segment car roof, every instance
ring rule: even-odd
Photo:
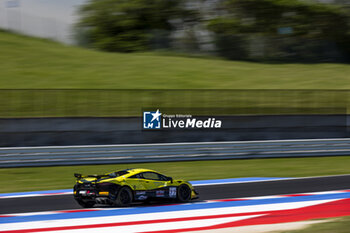
[[[129,175],[133,175],[144,172],[154,172],[159,173],[155,171],[150,169],[140,168],[134,168],[132,169],[127,169],[125,170],[129,172],[128,176]]]

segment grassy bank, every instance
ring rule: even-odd
[[[342,64],[269,64],[233,61],[211,58],[197,58],[162,55],[155,53],[135,53],[129,54],[100,52],[71,46],[66,46],[50,41],[22,36],[0,31],[0,89],[109,89],[111,91],[41,90],[27,90],[23,91],[0,90],[0,117],[110,116],[137,116],[143,107],[171,108],[211,108],[219,106],[223,108],[243,108],[240,114],[299,113],[344,113],[326,108],[346,108],[350,102],[350,92],[318,91],[312,92],[308,89],[322,89],[345,90],[350,88],[350,65]],[[197,91],[147,91],[143,89],[196,89]],[[302,89],[306,91],[280,91],[279,89]],[[274,89],[274,91],[264,92],[257,89]],[[123,89],[125,91],[114,91],[110,89]],[[241,91],[237,89],[249,89],[252,91]],[[210,89],[205,91],[199,89]]]
[[[331,222],[329,222],[314,224],[304,229],[298,230],[287,231],[279,232],[282,233],[331,233],[349,233],[350,231],[350,217],[344,217],[342,218],[337,218],[335,219]]]
[[[190,89],[195,88],[208,89],[350,89],[350,66],[342,64],[267,64],[248,62],[226,61],[227,60],[157,55],[153,53],[144,53],[126,54],[101,52],[63,45],[50,41],[21,36],[0,31],[0,88],[75,88],[84,89],[88,88],[127,89],[139,88],[144,89]]]
[[[198,180],[228,178],[243,177],[293,177],[316,176],[327,175],[350,174],[350,156],[342,157],[301,158],[271,159],[235,160],[208,161],[188,162],[154,163],[136,164],[101,165],[81,166],[44,167],[34,168],[22,168],[0,169],[0,175],[2,178],[0,181],[0,193],[26,191],[71,188],[74,183],[73,173],[77,172],[85,174],[99,174],[111,171],[128,168],[143,167],[153,169],[170,176],[190,180]]]

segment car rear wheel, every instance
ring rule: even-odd
[[[115,201],[115,205],[118,206],[124,207],[125,206],[130,206],[130,205],[132,202],[132,197],[133,199],[132,192],[129,187],[123,187],[118,191],[117,196]]]
[[[178,187],[177,196],[177,200],[180,202],[187,202],[191,200],[191,190],[189,186],[184,184],[183,184]]]
[[[81,200],[77,200],[78,204],[84,208],[92,208],[95,204],[95,202],[91,201],[85,202]]]

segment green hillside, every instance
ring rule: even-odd
[[[215,89],[221,88],[230,89],[350,89],[350,65],[338,64],[266,64],[247,62],[226,61],[218,59],[193,58],[174,56],[168,56],[151,53],[126,54],[101,52],[63,45],[49,41],[21,36],[0,31],[0,88],[100,88],[117,89],[121,88],[162,89],[188,89],[192,88]]]
[[[220,115],[227,114],[283,114],[306,113],[344,113],[346,108],[350,109],[350,91],[335,92],[330,90],[319,92],[318,89],[344,90],[350,88],[350,65],[342,64],[270,64],[230,61],[214,58],[196,58],[167,55],[155,53],[108,53],[59,44],[51,41],[32,38],[0,31],[0,89],[7,89],[0,91],[0,117],[112,116],[138,116],[143,108],[190,108],[196,111],[191,114],[206,114],[215,112]],[[279,89],[314,89],[305,91],[279,91]],[[62,90],[8,90],[10,89],[66,89]],[[117,91],[83,90],[84,89],[120,89]],[[189,89],[176,91],[160,91],[163,89]],[[236,89],[251,89],[251,91],[240,91]],[[220,106],[221,110],[211,110]],[[149,91],[139,89],[154,89]],[[257,91],[268,89],[271,91]],[[82,89],[77,91],[71,89]]]

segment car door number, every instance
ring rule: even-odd
[[[169,190],[169,197],[176,197],[177,192],[177,188],[175,187],[170,187]]]

